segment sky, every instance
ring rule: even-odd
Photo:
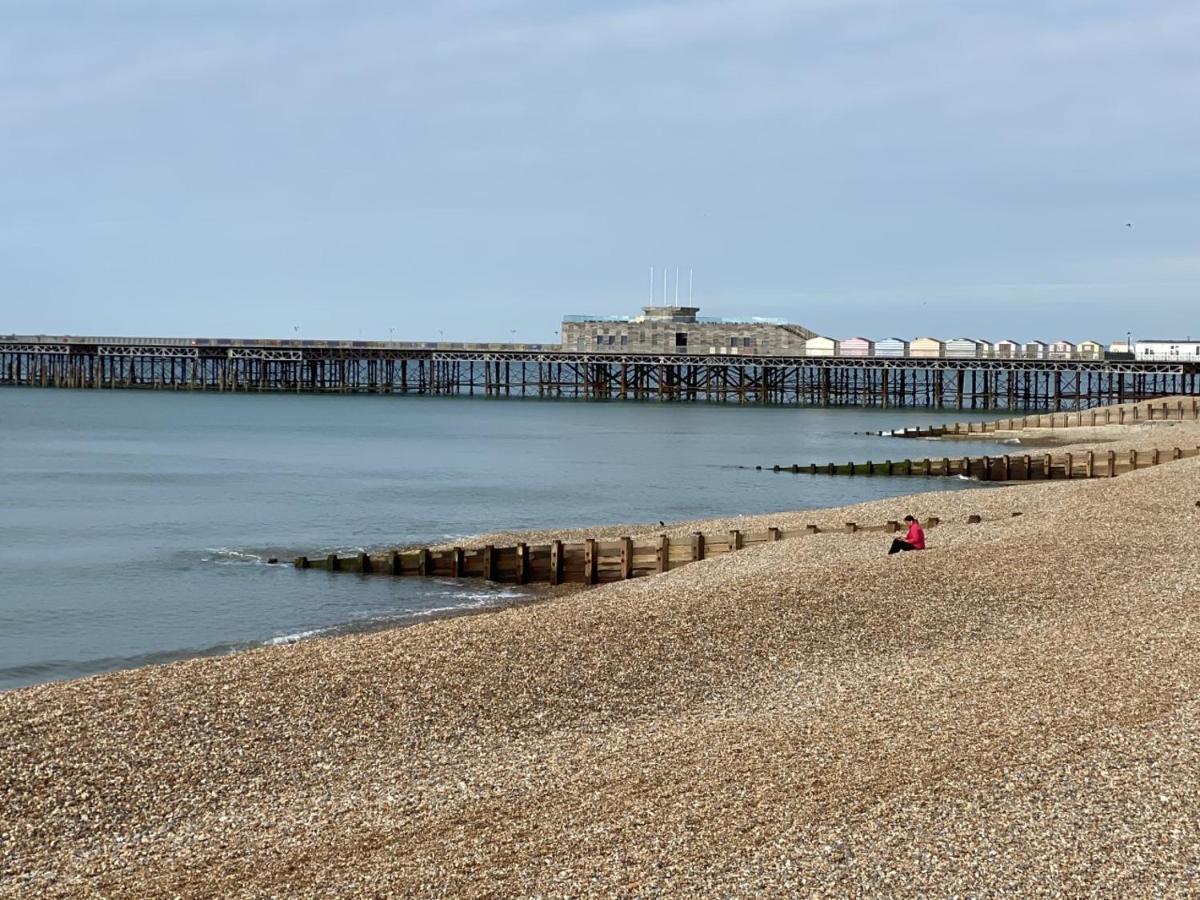
[[[563,313],[631,314],[650,301],[649,266],[694,272],[695,300],[703,315],[782,317],[828,335],[1102,339],[1200,335],[1200,3],[1169,0],[693,0],[686,2],[470,0],[0,0],[0,333],[555,341]]]

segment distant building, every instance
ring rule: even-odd
[[[909,347],[909,356],[921,358],[937,358],[944,356],[944,342],[938,339],[929,337],[919,337],[910,342]]]
[[[1138,339],[1133,342],[1135,359],[1139,361],[1154,362],[1191,362],[1200,361],[1200,341],[1188,338],[1183,340],[1177,339]]]
[[[903,339],[895,338],[888,338],[879,340],[875,344],[875,355],[881,357],[904,357],[908,355],[909,349],[909,343]]]
[[[837,340],[823,336],[814,336],[806,340],[805,345],[805,355],[810,356],[839,356],[839,343]]]
[[[1022,352],[1022,344],[1016,340],[1006,339],[995,342],[994,347],[994,356],[1001,358],[1016,358],[1021,356]]]
[[[852,337],[839,341],[840,355],[846,357],[869,357],[874,355],[875,351],[875,343],[869,339],[861,337]]]
[[[1048,344],[1039,340],[1034,340],[1023,345],[1023,356],[1028,359],[1042,359],[1046,358],[1048,351]]]
[[[563,350],[581,352],[662,354],[674,353],[732,355],[803,355],[806,340],[815,336],[813,331],[781,320],[760,318],[728,319],[700,317],[698,307],[664,306],[646,306],[638,317],[611,317],[572,315],[564,317],[561,332]]]
[[[978,358],[980,354],[979,342],[973,339],[967,338],[956,338],[945,341],[944,348],[944,356],[951,358]]]
[[[1080,342],[1076,348],[1078,357],[1082,359],[1102,359],[1104,356],[1104,345],[1096,341],[1088,340]]]
[[[1060,340],[1050,344],[1048,350],[1048,358],[1059,359],[1069,359],[1075,356],[1076,350],[1076,345],[1070,341]]]

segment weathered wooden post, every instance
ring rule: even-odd
[[[885,467],[886,475],[891,476],[893,475],[893,461],[889,459],[885,461]]]
[[[394,550],[389,553],[388,566],[389,573],[394,576],[398,576],[402,574],[402,558],[399,551]]]
[[[961,474],[965,477],[970,477],[970,459],[965,456],[961,460]]]
[[[1151,463],[1152,466],[1157,466],[1160,462],[1160,451],[1157,447],[1152,450]]]
[[[1110,449],[1107,453],[1107,473],[1108,477],[1115,477],[1117,473],[1116,470],[1116,452]]]
[[[418,575],[424,577],[431,575],[430,553],[429,548],[421,548],[418,552]]]
[[[1090,479],[1095,477],[1095,451],[1089,450],[1086,455],[1086,464],[1085,472],[1086,478]]]
[[[845,527],[846,533],[852,534],[857,532],[858,528],[857,524],[854,522],[846,522]]]
[[[978,524],[982,522],[982,517],[978,514],[969,514],[967,520],[967,524]]]
[[[929,528],[937,527],[940,523],[940,519],[937,517],[929,517],[926,521],[925,525]]]
[[[464,552],[462,547],[455,546],[452,550],[452,569],[453,577],[458,578],[463,577],[464,569]]]
[[[549,582],[551,586],[556,586],[562,583],[563,579],[563,545],[561,540],[553,540],[550,544],[550,563]]]
[[[1131,449],[1129,452],[1129,463],[1131,470],[1136,470],[1138,466],[1138,454],[1136,449]]]
[[[340,566],[339,564],[339,560],[336,554],[329,554],[326,558],[326,569],[330,571],[339,571]]]
[[[656,568],[658,573],[664,573],[668,571],[670,567],[670,542],[669,537],[665,534],[661,534],[658,539],[658,543],[656,551]]]
[[[806,524],[805,528],[806,534],[815,534],[819,533],[819,527],[814,524]]]
[[[625,536],[620,539],[621,545],[621,576],[622,580],[627,580],[633,577],[633,543],[631,537]]]
[[[1173,448],[1172,459],[1176,461],[1182,459],[1182,450],[1178,447]]]
[[[309,568],[309,559],[305,556],[301,556],[294,559],[294,567],[301,569],[305,569]]]
[[[779,528],[771,526],[767,528],[768,538],[769,541],[774,542],[781,540],[782,534]]]
[[[485,580],[492,581],[496,581],[495,549],[494,545],[488,544],[483,549],[483,576]]]
[[[1051,453],[1046,453],[1043,458],[1044,476],[1045,479],[1049,480],[1053,478],[1053,462]]]
[[[928,476],[932,475],[931,470],[930,459],[926,457],[923,461],[923,475]]]
[[[902,529],[899,520],[887,520],[885,527],[886,532],[893,533],[898,532]]]
[[[691,541],[692,561],[699,561],[705,559],[705,538],[703,532],[693,532]]]
[[[744,538],[743,534],[740,530],[734,529],[729,532],[729,543],[731,552],[743,549],[744,543]]]
[[[595,539],[589,538],[584,541],[584,570],[583,575],[585,584],[590,585],[595,584],[596,581],[597,569],[596,543]]]
[[[356,557],[356,563],[357,571],[361,573],[369,573],[371,570],[368,553],[364,552],[359,552]]]
[[[1024,468],[1024,474],[1025,480],[1032,480],[1032,463],[1030,455],[1027,454],[1022,456]]]
[[[523,542],[519,542],[516,546],[516,584],[523,585],[528,582],[529,566],[528,549],[527,544]]]
[[[1065,475],[1068,480],[1072,479],[1073,475],[1073,455],[1070,451],[1065,454]]]
[[[1010,480],[1010,474],[1011,458],[1008,454],[1001,457],[1002,465],[1002,476],[1001,480],[1006,481]]]
[[[942,469],[941,474],[944,476],[949,476],[951,473],[950,459],[947,457],[943,457],[942,462]]]

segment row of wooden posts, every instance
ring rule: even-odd
[[[761,532],[730,531],[722,533],[695,532],[685,540],[671,539],[666,533],[649,540],[622,537],[610,540],[592,539],[570,542],[556,540],[543,544],[518,543],[510,546],[487,546],[472,548],[394,550],[383,553],[361,552],[351,556],[298,557],[294,561],[295,568],[371,574],[449,578],[479,578],[494,582],[521,584],[540,583],[555,585],[566,583],[599,584],[658,574],[698,561],[734,552],[750,546],[819,533],[898,532],[905,527],[897,520],[866,526],[850,521],[837,528],[823,528],[813,524],[790,531],[772,526]],[[926,528],[936,528],[941,522],[933,516],[924,522]],[[966,520],[971,524],[981,522],[981,516],[973,515]]]
[[[1111,477],[1181,459],[1200,456],[1200,447],[1183,448],[1118,451],[1053,454],[926,458],[882,462],[773,465],[771,471],[798,474],[892,476],[962,476],[985,481],[1012,481],[1101,478]]]
[[[1142,421],[1200,421],[1200,399],[1190,398],[1171,401],[1148,402],[1126,406],[1107,407],[1064,413],[1037,414],[980,422],[961,422],[878,432],[878,435],[916,438],[978,435],[1032,428],[1059,428],[1138,423]]]

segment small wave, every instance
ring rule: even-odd
[[[263,646],[273,646],[289,644],[310,638],[315,637],[330,631],[330,629],[318,628],[277,636],[263,641]]]
[[[221,547],[223,548],[206,548],[205,555],[200,558],[204,562],[211,562],[223,565],[241,564],[260,565],[266,565],[268,556],[250,551]]]

